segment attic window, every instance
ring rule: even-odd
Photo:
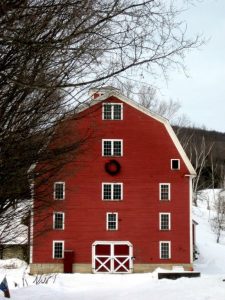
[[[122,104],[114,103],[104,103],[102,109],[102,119],[105,120],[122,120],[123,118],[123,106]]]
[[[179,170],[180,168],[180,160],[178,159],[171,159],[171,170]]]

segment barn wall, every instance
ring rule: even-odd
[[[74,262],[78,264],[90,264],[92,259],[91,246],[96,240],[111,241],[129,241],[133,246],[136,265],[175,264],[190,264],[190,226],[189,179],[186,175],[188,171],[168,133],[163,124],[132,107],[124,103],[124,119],[120,121],[102,121],[101,102],[83,112],[83,118],[75,122],[71,121],[69,125],[76,132],[87,132],[91,133],[83,152],[70,163],[65,166],[61,172],[54,179],[50,179],[45,187],[45,201],[52,203],[52,207],[42,210],[44,215],[49,213],[49,218],[43,222],[40,222],[40,213],[34,216],[33,264],[60,263],[63,261],[52,259],[52,240],[65,240],[65,250],[73,250],[75,254]],[[104,165],[111,158],[102,156],[102,139],[123,139],[123,156],[115,158],[121,165],[121,171],[117,176],[112,176],[105,172]],[[102,182],[123,182],[124,192],[123,201],[101,201],[101,188]],[[66,181],[66,199],[62,201],[53,201],[53,181]],[[65,230],[52,230],[52,211],[65,211]],[[119,212],[119,231],[106,231],[106,212]],[[159,230],[159,212],[171,212],[171,231],[164,231]],[[163,260],[159,259],[159,241],[171,241],[171,259]],[[159,183],[171,183],[171,201],[159,201]],[[170,167],[170,161],[173,158],[181,160],[181,167],[179,171],[172,171]],[[107,102],[121,102],[117,98],[111,97]],[[36,190],[36,204],[39,200],[39,190]],[[44,232],[36,238],[39,232]]]

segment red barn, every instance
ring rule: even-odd
[[[79,119],[69,120],[67,125],[73,133],[91,132],[84,151],[63,166],[62,170],[46,182],[44,201],[49,204],[42,213],[34,210],[33,221],[31,256],[31,273],[60,272],[126,273],[137,272],[149,272],[160,266],[170,268],[175,265],[182,265],[187,270],[191,270],[193,261],[191,205],[192,201],[192,177],[196,174],[168,121],[143,107],[137,103],[126,98],[114,89],[106,88],[99,91],[92,91],[92,100],[90,105],[79,113]],[[41,186],[34,191],[34,207],[38,206],[40,201]],[[40,222],[41,215],[45,215],[44,221]]]

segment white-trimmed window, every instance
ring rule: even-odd
[[[123,200],[123,184],[121,183],[102,183],[102,200]]]
[[[171,170],[180,170],[180,159],[171,159]]]
[[[102,156],[123,156],[123,140],[119,139],[103,139],[102,142]]]
[[[171,228],[171,214],[169,213],[160,213],[159,216],[159,222],[160,230],[170,230]]]
[[[63,212],[54,212],[53,215],[53,229],[59,230],[63,230],[64,229],[65,215]]]
[[[110,212],[106,214],[106,229],[110,231],[113,231],[118,230],[118,213]]]
[[[160,259],[170,259],[171,257],[171,242],[169,241],[161,241],[159,242],[160,246],[159,244],[160,250]]]
[[[104,103],[102,107],[102,119],[105,120],[122,120],[123,118],[123,104],[117,103]]]
[[[56,259],[63,259],[64,257],[64,241],[60,241],[56,240],[57,241],[53,241],[53,258]]]
[[[64,200],[65,198],[65,182],[55,182],[54,185],[54,199],[57,200]]]
[[[160,200],[164,200],[166,201],[170,200],[170,183],[160,183],[159,187],[159,191],[160,195],[158,196],[160,196]]]

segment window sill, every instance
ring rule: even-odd
[[[120,202],[124,200],[122,199],[102,199],[102,201],[107,202]]]
[[[53,199],[56,201],[64,201],[66,199]]]

